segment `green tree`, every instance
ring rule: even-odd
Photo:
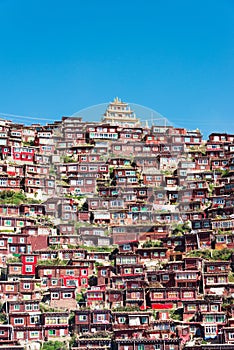
[[[26,194],[22,191],[16,192],[12,190],[4,190],[0,192],[0,204],[9,204],[18,205],[24,203],[34,204],[41,203],[41,201],[33,198],[27,198]]]
[[[68,350],[68,348],[65,342],[59,341],[48,341],[44,343],[41,350]]]
[[[186,232],[190,232],[191,230],[191,228],[188,222],[183,222],[185,223],[180,223],[173,226],[172,227],[172,235],[176,236],[180,236],[184,234]]]
[[[177,308],[179,309],[175,309],[171,310],[169,314],[170,314],[170,318],[174,320],[181,321],[183,320],[183,308]]]
[[[144,242],[142,246],[144,248],[156,247],[160,247],[162,246],[162,242],[159,240],[151,241],[153,240],[149,240],[145,242]]]
[[[64,155],[63,158],[63,162],[66,163],[73,163],[77,161],[73,158],[73,157],[68,155]]]

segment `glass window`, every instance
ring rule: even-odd
[[[26,265],[26,272],[32,272],[32,265],[28,265],[27,267]]]
[[[169,275],[163,275],[162,278],[162,280],[166,281],[164,280],[169,280]]]
[[[22,318],[15,318],[14,320],[14,324],[24,324],[24,319]]]
[[[63,293],[63,297],[66,298],[71,298],[72,297],[72,293]]]
[[[24,332],[23,331],[19,331],[15,334],[17,334],[17,339],[23,339],[24,337]]]
[[[80,320],[78,321],[86,321],[88,319],[87,315],[79,315],[78,319]]]
[[[145,350],[145,345],[143,344],[138,344],[137,349],[138,350]]]

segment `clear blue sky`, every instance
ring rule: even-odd
[[[224,131],[234,133],[234,96],[234,0],[98,0],[0,0],[0,112],[45,118],[57,119],[64,115],[69,115],[88,106],[112,100],[117,95],[125,101],[133,102],[150,107],[164,115],[176,126],[182,126],[192,129],[197,127],[206,133],[213,131]]]

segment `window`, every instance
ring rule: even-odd
[[[22,331],[18,331],[17,333],[16,331],[16,335],[17,339],[23,339],[24,337],[24,332]]]
[[[138,350],[145,350],[145,345],[143,344],[138,344],[137,349]]]
[[[192,298],[194,296],[193,293],[194,292],[184,292],[183,294],[184,298]]]
[[[49,336],[53,336],[56,335],[56,330],[52,329],[50,329],[49,331],[48,329],[48,334]]]
[[[188,305],[187,309],[189,310],[187,311],[196,311],[196,305],[194,304],[190,304],[192,305]]]
[[[104,314],[101,314],[97,315],[97,321],[101,321],[102,322],[106,320],[106,315]]]
[[[142,268],[135,268],[134,271],[134,273],[142,273]]]
[[[34,315],[36,316],[30,316],[30,323],[33,324],[39,323],[40,318],[39,315]]]
[[[2,186],[6,186],[7,184],[7,180],[3,179],[0,179],[0,185]]]
[[[59,293],[52,293],[52,299],[59,299]]]
[[[16,223],[20,225],[18,226],[23,226],[24,222],[23,224],[23,221],[20,221]],[[24,237],[20,237],[20,243],[24,243],[25,239],[24,241]],[[27,262],[27,257],[26,260]],[[32,259],[32,261],[33,261],[33,260]]]
[[[218,283],[226,283],[227,281],[227,280],[225,276],[221,276],[219,277],[218,278]]]
[[[63,297],[66,298],[71,298],[72,297],[72,293],[63,293]]]
[[[205,333],[208,334],[216,334],[216,329],[217,331],[216,326],[206,326],[205,329]]]
[[[214,277],[207,277],[206,282],[208,284],[213,284],[214,282]]]
[[[141,292],[131,292],[131,299],[140,299],[141,294],[139,293]]]
[[[87,315],[79,315],[78,319],[80,320],[78,321],[86,321],[88,319]]]
[[[148,317],[143,316],[141,319],[141,323],[144,324],[148,323]]]
[[[215,322],[215,319],[213,315],[206,315],[205,318],[205,322]]]
[[[12,285],[6,285],[6,290],[7,292],[14,291],[14,286]]]
[[[5,220],[5,226],[11,226],[11,220]]]
[[[14,306],[14,310],[20,310],[20,304],[15,304]]]
[[[118,317],[118,322],[122,324],[125,323],[126,319],[126,317]]]
[[[216,322],[222,323],[225,322],[225,315],[217,315],[216,320]]]
[[[15,318],[14,320],[14,324],[18,324],[16,325],[20,324],[24,324],[24,319],[22,318]]]
[[[176,292],[168,292],[168,298],[172,299],[176,299],[178,297],[178,293]]]
[[[31,304],[26,304],[25,306],[25,310],[28,311],[34,310],[33,309],[33,305]]]
[[[30,289],[30,284],[28,283],[24,283],[23,285],[23,289]]]
[[[26,272],[32,272],[32,265],[28,265],[27,267],[26,265]]]
[[[65,285],[70,286],[77,286],[77,281],[75,280],[67,280],[67,284]]]
[[[206,304],[201,304],[200,307],[201,311],[207,311],[208,308]]]
[[[156,299],[163,299],[164,297],[164,293],[162,292],[154,292],[153,294],[153,298]]]

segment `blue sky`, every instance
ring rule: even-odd
[[[132,102],[152,108],[166,117],[176,126],[183,126],[190,129],[199,128],[206,134],[213,131],[230,132],[234,133],[234,123],[232,119],[234,115],[234,0],[143,0],[71,0],[67,1],[51,0],[0,0],[0,113],[8,113],[39,118],[57,119],[64,115],[69,115],[88,106],[110,101],[117,95],[127,102]]]

